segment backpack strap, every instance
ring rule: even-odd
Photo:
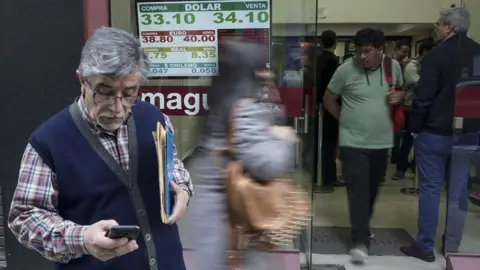
[[[389,86],[389,89],[392,90],[393,88],[393,79],[392,75],[393,71],[393,62],[392,58],[388,56],[384,56],[383,63],[382,61],[383,72],[386,80]]]

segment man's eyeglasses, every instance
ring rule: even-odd
[[[116,99],[120,99],[123,105],[131,105],[136,101],[137,97],[138,96],[125,96],[117,97],[112,95],[108,95],[95,92],[90,82],[86,79],[85,80],[87,83],[89,89],[94,99],[97,103],[99,103],[107,105],[111,105],[115,103]]]

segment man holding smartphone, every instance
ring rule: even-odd
[[[8,218],[9,227],[20,243],[54,262],[54,269],[62,270],[85,269],[93,270],[114,269],[122,270],[139,269],[157,270],[160,263],[162,270],[186,270],[176,221],[183,215],[193,191],[190,175],[174,152],[174,178],[171,184],[175,202],[173,210],[167,224],[162,223],[160,216],[160,199],[157,156],[153,134],[159,121],[166,129],[174,130],[168,117],[151,104],[137,100],[142,79],[146,77],[149,69],[148,60],[140,47],[138,39],[123,30],[103,27],[96,30],[83,48],[77,74],[81,87],[81,95],[70,105],[46,121],[32,133],[21,163],[19,178]],[[141,234],[135,239],[141,229]]]

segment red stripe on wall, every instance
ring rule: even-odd
[[[102,26],[109,26],[109,9],[108,0],[83,0],[84,18],[84,36],[86,40],[93,34],[94,30]]]

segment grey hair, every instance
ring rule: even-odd
[[[133,74],[139,72],[143,80],[146,80],[149,70],[149,62],[143,50],[141,49],[139,40],[126,31],[120,29],[108,27],[101,27],[94,31],[93,35],[88,40],[81,51],[81,58],[78,70],[82,76],[86,76],[101,75],[111,77],[115,77]]]
[[[447,9],[441,12],[440,11],[440,15],[444,24],[450,25],[452,28],[453,32],[458,33],[464,33],[468,32],[470,25],[470,14],[466,9],[458,7],[453,8]]]

